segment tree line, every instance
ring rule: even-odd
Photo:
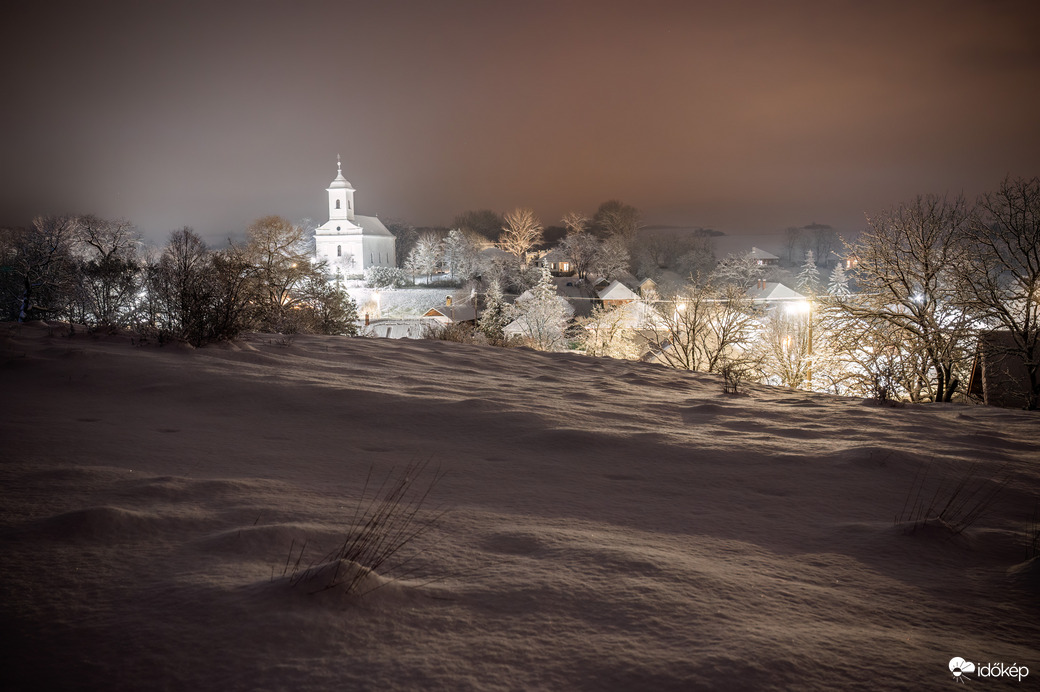
[[[21,321],[41,319],[60,320],[94,329],[127,329],[158,340],[183,339],[194,345],[233,338],[247,329],[283,333],[357,334],[357,310],[353,300],[332,281],[326,264],[315,261],[304,229],[278,216],[261,217],[248,228],[246,243],[214,251],[190,227],[173,232],[162,248],[146,248],[130,222],[87,216],[39,216],[27,228],[0,228],[0,298],[4,319]]]

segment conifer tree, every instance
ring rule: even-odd
[[[841,261],[835,267],[830,276],[827,292],[830,296],[840,299],[847,297],[851,295],[848,285],[848,280]]]
[[[806,258],[801,270],[797,278],[797,286],[798,290],[811,296],[815,295],[819,291],[820,283],[820,276],[819,271],[816,265],[814,254],[811,249],[806,252]]]
[[[485,305],[478,322],[478,328],[491,344],[500,344],[504,339],[503,329],[510,320],[507,311],[508,306],[504,299],[501,287],[497,279],[492,279],[485,295]]]

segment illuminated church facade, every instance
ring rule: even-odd
[[[355,214],[354,194],[355,190],[342,174],[341,162],[337,156],[337,176],[328,187],[329,220],[315,230],[315,250],[317,258],[327,260],[330,270],[345,277],[361,275],[370,267],[396,267],[396,239],[377,217]]]

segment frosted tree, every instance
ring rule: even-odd
[[[989,347],[997,358],[1019,359],[1022,365],[1024,404],[1027,409],[1040,409],[1040,179],[1005,179],[997,192],[984,194],[963,235],[969,250],[962,262],[953,267],[958,283],[958,302],[978,317],[1006,333],[1007,340]]]
[[[543,266],[540,280],[531,290],[518,298],[513,306],[512,313],[525,343],[535,349],[548,351],[561,350],[566,344],[564,335],[567,321],[573,312],[568,303],[557,295],[556,285],[548,268]]]
[[[571,230],[563,239],[559,245],[561,249],[573,263],[577,278],[581,280],[586,279],[590,269],[596,262],[599,257],[602,243],[598,238],[588,232]]]
[[[724,286],[731,285],[745,290],[751,288],[754,284],[765,276],[765,270],[750,253],[742,255],[730,255],[719,262],[709,278],[710,283],[716,286]]]
[[[497,279],[492,279],[485,295],[485,303],[477,324],[478,330],[484,334],[490,344],[501,344],[504,339],[503,329],[511,320],[509,313],[509,305],[505,302],[501,286]]]
[[[406,261],[406,267],[413,273],[425,274],[428,284],[442,259],[440,242],[436,234],[430,232],[421,234],[410,252]]]
[[[477,271],[477,249],[467,236],[459,229],[451,229],[442,243],[442,249],[443,261],[447,268],[451,279],[470,279]]]
[[[851,293],[848,286],[848,279],[843,266],[843,262],[839,262],[831,273],[827,289],[827,294],[839,300],[849,297]]]
[[[637,319],[645,304],[640,303],[630,303],[614,308],[595,307],[590,316],[577,321],[581,328],[579,340],[586,354],[590,356],[600,356],[621,359],[636,360],[643,354],[635,339],[635,329],[642,326]]]
[[[504,218],[505,222],[498,243],[499,247],[516,258],[517,266],[521,273],[526,263],[526,256],[542,239],[542,225],[530,208],[519,208],[506,214]]]
[[[798,290],[810,296],[814,296],[819,292],[820,284],[820,274],[815,261],[815,256],[812,250],[807,250],[805,257],[805,261],[797,278],[797,286]]]
[[[707,372],[719,372],[727,363],[750,367],[749,349],[756,324],[751,301],[741,287],[730,283],[719,288],[688,286],[672,300],[659,303],[660,319],[648,321],[646,325],[646,339],[660,361],[674,368]]]
[[[968,251],[962,237],[970,215],[963,199],[928,195],[868,219],[870,228],[850,250],[858,259],[854,275],[861,292],[855,301],[844,301],[840,306],[846,313],[874,331],[881,331],[879,323],[892,327],[895,333],[894,340],[907,360],[920,364],[920,386],[914,386],[908,394],[912,400],[950,401],[967,361],[972,322],[966,310],[959,306],[954,271],[968,260]]]
[[[608,279],[615,279],[629,271],[630,254],[623,237],[617,235],[609,238],[602,242],[598,252],[590,267],[590,271]]]

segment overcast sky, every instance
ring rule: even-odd
[[[618,198],[642,210],[644,222],[714,227],[730,234],[771,232],[816,221],[849,232],[861,229],[865,212],[875,212],[924,192],[976,194],[996,186],[1005,175],[1040,175],[1040,3],[1011,1],[791,2],[520,1],[302,2],[8,2],[3,6],[0,223],[22,224],[38,213],[90,213],[130,219],[156,241],[186,224],[216,243],[266,213],[325,221],[326,193],[339,152],[360,213],[439,226],[466,209],[533,207],[547,226],[571,209],[591,214],[605,199]]]

